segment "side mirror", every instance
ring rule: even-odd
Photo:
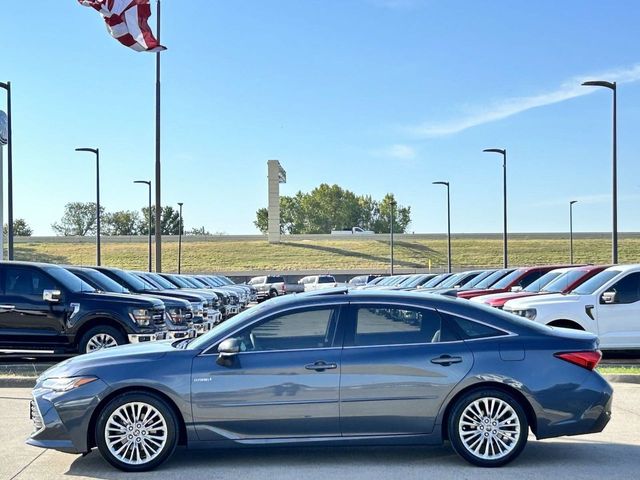
[[[44,290],[43,293],[43,300],[50,303],[58,303],[61,299],[62,295],[60,290]]]
[[[607,291],[609,292],[604,292],[601,297],[601,303],[606,304],[612,304],[616,303],[617,299],[617,295],[615,291]]]
[[[512,287],[511,287],[510,291],[514,293],[519,292],[523,290],[522,286],[514,286]]]
[[[236,338],[229,338],[220,343],[218,348],[218,352],[220,357],[226,358],[234,356],[240,352],[240,341]]]

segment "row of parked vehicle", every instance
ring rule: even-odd
[[[235,284],[226,277],[218,275],[182,275],[125,270],[108,267],[95,267],[61,266],[41,263],[21,262],[0,262],[0,352],[68,353],[73,352],[85,353],[128,343],[139,343],[159,340],[190,338],[201,335],[242,310],[257,299],[257,290],[252,286]]]
[[[599,336],[601,350],[619,350],[640,349],[640,265],[629,265],[561,265],[482,270],[474,270],[457,273],[354,277],[349,283],[350,288],[372,290],[389,290],[414,291],[420,294],[438,294],[454,296],[499,309],[548,326],[588,331]]]

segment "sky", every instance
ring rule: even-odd
[[[507,148],[510,232],[560,232],[568,230],[568,202],[573,199],[575,231],[609,231],[611,227],[611,91],[579,86],[582,80],[618,81],[619,231],[640,231],[640,62],[639,47],[640,1],[603,2],[596,0],[464,0],[162,0],[162,43],[169,48],[162,55],[162,187],[165,206],[184,202],[185,228],[204,226],[210,233],[255,234],[255,211],[267,204],[267,159],[279,159],[288,174],[280,194],[291,195],[328,182],[379,199],[392,192],[399,204],[412,207],[411,232],[438,233],[446,230],[446,198],[444,188],[430,184],[434,181],[450,181],[453,233],[500,232],[502,228],[502,168],[500,156],[481,152],[485,148]],[[154,54],[130,51],[109,36],[98,13],[71,0],[0,0],[0,80],[13,82],[14,171],[14,217],[26,219],[37,235],[50,235],[67,202],[95,200],[95,163],[90,155],[73,152],[76,147],[101,148],[101,204],[109,211],[142,208],[147,202],[146,186],[131,183],[154,177]],[[0,91],[0,110],[6,107]]]

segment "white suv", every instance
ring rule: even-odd
[[[597,334],[600,339],[600,348],[609,350],[628,349],[640,349],[640,264],[614,266],[604,270],[579,286],[568,294],[555,294],[511,300],[505,304],[504,311],[516,314],[542,324],[553,326],[585,330]]]
[[[315,275],[313,276],[308,276],[301,279],[298,283],[304,285],[304,291],[310,291],[336,287],[337,283],[334,277],[330,275]]]

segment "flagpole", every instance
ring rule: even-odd
[[[162,252],[161,243],[162,239],[161,220],[162,207],[161,204],[161,156],[160,152],[161,114],[160,54],[160,52],[156,52],[156,113],[155,164],[155,185],[156,189],[155,202],[155,236],[156,258],[156,272],[162,272],[162,263],[161,258]],[[161,1],[157,0],[157,39],[159,44],[161,37]]]

